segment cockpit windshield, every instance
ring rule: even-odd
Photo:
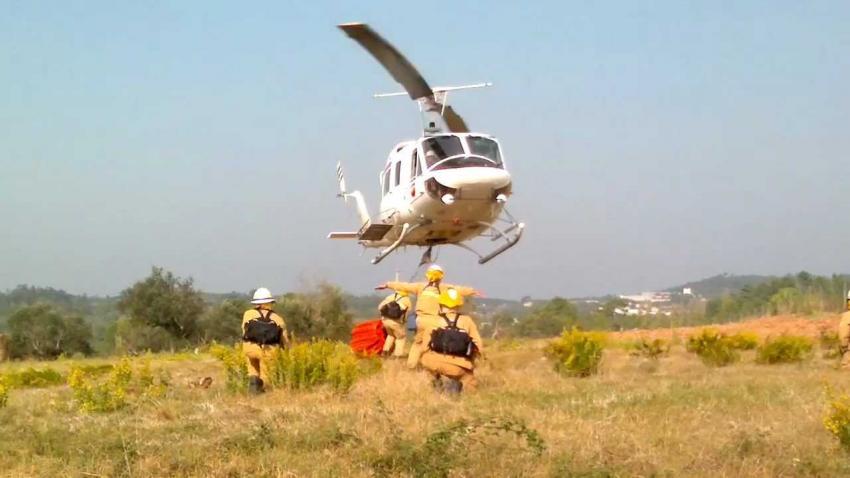
[[[438,136],[426,139],[422,143],[426,166],[432,170],[439,170],[472,167],[480,167],[503,168],[498,142],[486,137],[469,135],[471,136]],[[466,144],[466,150],[464,150],[464,140]]]
[[[462,144],[459,138],[454,136],[440,136],[431,138],[422,141],[422,146],[426,164],[430,168],[440,161],[449,157],[465,154]]]
[[[491,139],[479,136],[468,136],[467,138],[470,154],[477,156],[481,156],[489,159],[496,163],[496,166],[501,167],[502,162],[498,143]]]

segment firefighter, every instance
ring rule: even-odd
[[[848,292],[847,297],[845,311],[841,316],[838,328],[838,332],[840,343],[840,350],[842,354],[841,363],[840,365],[842,369],[850,369],[850,292]]]
[[[392,356],[399,358],[404,356],[404,350],[406,339],[407,316],[412,307],[408,292],[403,291],[399,291],[386,297],[380,304],[378,308],[384,328],[387,333],[383,349],[383,355],[388,356],[392,353]]]
[[[447,393],[458,394],[464,389],[473,390],[476,385],[474,370],[474,362],[483,352],[482,340],[476,325],[472,318],[459,310],[464,301],[463,296],[457,289],[447,288],[440,295],[438,300],[439,308],[437,315],[424,315],[417,322],[417,331],[415,342],[422,350],[421,363],[432,377],[435,387],[442,387]]]
[[[268,289],[261,287],[255,291],[251,302],[255,307],[246,311],[243,316],[242,324],[243,338],[243,351],[247,361],[249,378],[249,392],[256,394],[263,392],[265,384],[268,380],[265,361],[269,360],[275,351],[290,344],[284,319],[272,310],[275,300]]]
[[[425,274],[427,282],[410,283],[394,281],[379,285],[376,289],[392,289],[398,292],[404,292],[411,293],[416,295],[415,311],[417,324],[422,317],[429,316],[437,316],[440,310],[439,299],[441,292],[449,288],[453,288],[462,296],[480,296],[479,292],[473,288],[461,286],[445,284],[442,281],[444,277],[444,271],[439,265],[433,264],[427,268]],[[421,352],[415,342],[411,347],[407,364],[409,368],[414,368],[418,365]]]

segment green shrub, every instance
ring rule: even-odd
[[[766,340],[764,344],[758,348],[756,362],[764,364],[793,363],[802,361],[810,356],[813,348],[813,343],[809,338],[798,336],[783,335],[773,339]]]
[[[658,360],[660,357],[665,356],[669,353],[670,347],[669,343],[663,339],[658,338],[651,340],[644,338],[642,338],[633,344],[633,350],[632,354],[654,360]]]
[[[568,376],[585,377],[597,373],[601,362],[606,341],[605,334],[598,332],[584,332],[574,328],[563,332],[561,336],[548,344],[545,349],[545,353],[554,363],[555,370]]]
[[[0,375],[0,384],[4,385],[8,389],[35,388],[41,388],[63,384],[66,381],[62,374],[51,368],[39,369],[30,368],[17,371],[13,371]]]
[[[112,367],[109,374],[105,380],[97,380],[100,374],[99,369],[95,369],[91,372],[87,372],[81,367],[73,367],[68,378],[68,383],[74,394],[75,401],[79,410],[87,412],[108,412],[118,410],[127,406],[132,398],[156,399],[164,396],[168,388],[170,380],[168,374],[163,371],[153,372],[148,361],[143,361],[135,375],[130,360],[123,357],[117,364]]]
[[[361,362],[347,344],[326,340],[317,340],[311,342],[298,344],[286,349],[276,351],[270,360],[266,364],[269,368],[269,384],[274,387],[284,387],[290,389],[307,389],[322,385],[327,385],[335,391],[342,392],[349,390],[356,380],[365,371],[361,367]],[[373,365],[374,361],[367,361],[366,365]]]
[[[819,345],[822,352],[822,357],[826,359],[836,359],[842,356],[840,340],[837,332],[832,330],[822,330],[819,337]]]
[[[756,333],[750,332],[739,332],[728,337],[731,347],[737,350],[753,350],[757,348],[759,344],[759,337]]]
[[[210,347],[209,352],[222,363],[225,369],[225,383],[228,390],[235,393],[244,393],[247,391],[248,377],[248,371],[246,359],[242,351],[242,344],[237,344],[231,347],[215,344]]]
[[[73,368],[69,374],[68,383],[73,391],[75,400],[79,409],[88,412],[105,412],[117,410],[126,406],[126,395],[132,376],[132,370],[129,360],[124,358],[114,367],[106,381],[98,383],[90,376],[80,368]]]
[[[823,422],[824,427],[838,440],[840,445],[845,451],[850,452],[850,396],[843,394],[836,396],[834,392],[827,386],[827,407]]]
[[[707,328],[702,330],[698,334],[690,336],[687,342],[686,349],[700,357],[704,364],[711,366],[720,367],[729,365],[738,361],[740,357],[737,351],[733,348],[732,343],[729,337],[712,328]]]
[[[9,393],[7,387],[1,383],[0,384],[0,408],[3,408],[7,406]]]

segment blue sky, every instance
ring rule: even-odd
[[[405,279],[413,272],[419,253],[411,250],[374,267],[353,243],[325,241],[326,231],[354,228],[355,214],[335,198],[335,162],[343,160],[349,184],[363,189],[374,208],[378,196],[377,173],[393,143],[419,135],[415,105],[403,99],[373,100],[371,93],[399,89],[367,54],[333,26],[344,21],[366,21],[399,47],[434,85],[492,81],[494,88],[453,95],[453,104],[472,127],[500,137],[515,181],[512,212],[528,224],[527,235],[515,249],[482,268],[466,253],[445,249],[439,257],[453,280],[478,286],[492,296],[571,296],[657,288],[722,272],[780,274],[804,269],[819,273],[850,271],[850,221],[846,212],[850,138],[850,2],[752,2],[460,2],[423,9],[421,2],[313,2],[291,5],[280,2],[5,2],[0,2],[0,248],[0,290],[25,282],[93,294],[115,294],[159,265],[194,279],[205,290],[293,289],[324,278],[360,293],[398,272]]]

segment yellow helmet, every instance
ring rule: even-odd
[[[429,282],[433,282],[441,280],[444,276],[444,271],[439,265],[433,264],[429,266],[425,273],[426,278]]]
[[[465,303],[463,297],[455,288],[449,288],[441,292],[439,299],[439,304],[442,306],[453,309],[461,306]]]

